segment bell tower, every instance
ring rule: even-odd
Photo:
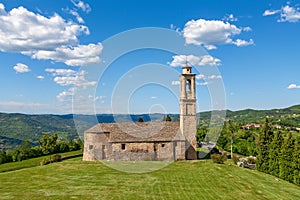
[[[186,151],[185,155],[186,159],[190,160],[194,160],[197,159],[197,155],[196,150],[197,146],[196,135],[196,99],[195,74],[192,74],[192,67],[187,65],[183,67],[182,68],[182,73],[180,76],[180,128],[183,135],[185,136],[186,140]]]

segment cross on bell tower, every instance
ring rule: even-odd
[[[197,155],[196,150],[197,146],[196,135],[196,99],[195,74],[192,74],[192,67],[187,65],[183,67],[182,68],[182,73],[180,76],[180,128],[182,133],[185,137],[187,141],[186,144],[186,153],[185,155],[186,159],[193,160],[197,159]]]

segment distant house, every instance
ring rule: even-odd
[[[281,129],[282,127],[282,126],[278,124],[274,124],[273,127],[277,129]]]
[[[262,126],[260,124],[250,123],[247,124],[241,127],[248,130],[251,128],[259,128]]]

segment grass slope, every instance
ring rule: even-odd
[[[90,162],[84,162],[79,158],[74,158],[66,161],[45,166],[34,167],[15,171],[0,173],[0,199],[174,199],[228,199],[232,200],[237,199],[300,199],[300,187],[287,182],[253,170],[244,169],[229,165],[220,165],[211,163],[211,161],[198,161],[194,162],[188,161],[176,162],[163,169],[149,173],[139,174],[133,174],[121,172],[111,169],[100,163]]]
[[[21,161],[22,162],[14,162],[2,164],[0,164],[0,173],[2,172],[13,171],[21,169],[34,167],[39,166],[41,161],[45,159],[49,159],[52,155],[46,155],[48,156],[44,156],[30,159]],[[63,157],[67,156],[71,156],[76,155],[82,153],[82,151],[80,150],[76,151],[74,151],[63,153],[58,154],[61,155]]]

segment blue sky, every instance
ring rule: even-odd
[[[214,109],[214,101],[222,101],[227,109],[238,110],[247,108],[260,109],[280,108],[300,104],[300,55],[300,1],[294,1],[226,0],[146,1],[127,1],[55,0],[0,0],[0,112],[41,113],[57,113],[61,114],[74,112],[87,113],[118,113],[179,112],[178,93],[179,93],[178,78],[180,66],[185,64],[186,60],[192,65],[197,76],[197,86],[198,112]],[[194,54],[176,54],[158,49],[141,48],[121,55],[100,74],[102,68],[108,57],[108,50],[117,52],[124,45],[128,46],[136,44],[140,37],[152,38],[151,30],[148,36],[142,35],[135,36],[119,45],[112,46],[110,38],[125,31],[146,27],[163,28],[175,32],[183,43],[182,48],[195,48]],[[155,42],[167,43],[167,38],[154,37]],[[225,96],[213,96],[211,90],[217,93],[224,91]],[[220,83],[223,87],[216,90],[212,84]],[[137,84],[136,88],[128,88],[133,84]]]

